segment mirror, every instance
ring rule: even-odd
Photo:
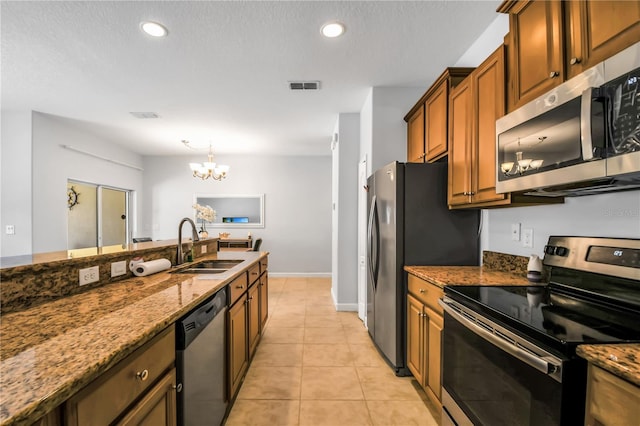
[[[210,206],[216,213],[215,218],[213,222],[207,222],[205,226],[213,228],[264,228],[264,194],[246,195],[194,194],[194,204],[198,204],[202,206]],[[198,219],[194,214],[194,220],[199,227],[202,226],[202,219]]]

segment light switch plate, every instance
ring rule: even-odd
[[[529,228],[526,228],[522,230],[522,243],[523,247],[533,248],[533,229]]]
[[[514,241],[520,241],[521,235],[520,227],[520,223],[515,223],[511,224],[511,240]]]
[[[117,262],[112,262],[111,265],[111,277],[115,277],[120,276],[126,274],[126,269],[127,265],[126,261],[121,261]]]
[[[202,245],[201,248],[201,254],[206,254],[207,252],[207,245]]]

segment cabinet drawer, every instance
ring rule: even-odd
[[[441,307],[438,303],[438,301],[443,295],[443,290],[436,286],[411,274],[408,274],[408,291],[423,303],[441,315],[443,315],[443,311]]]
[[[230,298],[229,306],[233,305],[238,298],[244,293],[246,292],[248,285],[247,273],[245,272],[231,282],[228,286],[229,290]]]
[[[252,284],[256,281],[257,281],[260,275],[260,265],[261,264],[257,263],[256,264],[252,266],[248,269],[249,283]]]
[[[110,424],[129,406],[154,384],[175,362],[175,328],[171,326],[123,360],[73,397],[67,403],[66,408],[68,424],[73,425],[99,425]]]

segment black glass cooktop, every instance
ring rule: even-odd
[[[633,341],[640,341],[640,316],[637,312],[629,311],[568,294],[551,286],[512,287],[496,286],[446,286],[445,295],[494,320],[510,328],[519,334],[562,351],[571,353],[577,344],[586,343],[609,343]]]

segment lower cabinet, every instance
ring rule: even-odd
[[[259,281],[255,281],[248,290],[247,298],[248,310],[247,308],[248,318],[248,328],[249,350],[249,356],[252,357],[257,347],[259,341],[261,329],[260,326],[260,320],[259,285]]]
[[[230,401],[236,393],[247,369],[249,360],[248,355],[248,330],[247,299],[245,294],[228,311],[228,320],[227,324],[228,330],[228,362],[227,367],[228,371],[229,399]]]
[[[589,364],[588,373],[585,425],[590,426],[637,425],[640,418],[640,387],[624,380],[596,366]]]
[[[174,327],[170,326],[162,332],[72,397],[64,405],[66,424],[74,426],[101,425],[109,424],[176,425],[176,406],[175,335]]]
[[[437,301],[442,297],[443,293],[442,289],[424,280],[409,274],[408,279],[407,314],[407,365],[417,381],[424,389],[431,401],[437,405],[441,405],[442,372],[441,367],[441,362],[443,322],[443,312]]]

